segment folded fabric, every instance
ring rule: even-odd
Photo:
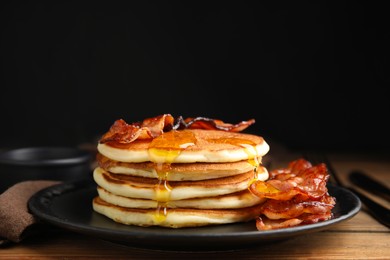
[[[0,245],[8,241],[19,242],[23,240],[26,235],[24,231],[29,227],[38,222],[36,218],[31,214],[29,213],[28,206],[28,202],[32,195],[41,190],[47,187],[60,183],[59,181],[40,180],[36,181],[26,181],[15,184],[0,195]]]

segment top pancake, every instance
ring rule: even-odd
[[[261,136],[251,134],[214,130],[192,129],[174,130],[164,133],[153,139],[137,140],[128,144],[112,143],[99,143],[97,149],[103,155],[113,160],[132,163],[145,162],[149,161],[159,163],[186,163],[203,162],[214,163],[233,162],[251,159],[264,156],[269,150],[269,146]]]
[[[252,171],[256,168],[260,167],[262,160],[261,156],[255,161],[246,160],[236,162],[216,163],[176,163],[170,164],[170,166],[165,168],[161,167],[160,172],[169,172],[170,173],[165,175],[166,180],[170,181],[201,180],[212,179],[236,175]],[[97,154],[96,159],[99,166],[100,167],[109,172],[119,174],[130,175],[149,178],[161,178],[158,173],[158,166],[152,162],[130,163],[115,161],[108,158],[98,153]],[[264,174],[264,180],[268,179],[268,174]],[[257,167],[256,163],[260,164]]]

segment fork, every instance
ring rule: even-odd
[[[305,159],[314,165],[321,163],[325,163],[329,173],[330,177],[329,182],[334,184],[345,189],[349,190],[355,194],[356,194],[366,207],[368,213],[373,217],[379,222],[384,225],[390,228],[390,210],[379,204],[368,197],[362,193],[358,191],[352,187],[349,187],[343,184],[338,176],[338,175],[332,165],[328,159],[324,154],[314,153],[307,153],[303,155]]]

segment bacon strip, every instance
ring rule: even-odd
[[[226,123],[220,120],[216,119],[212,119],[204,117],[198,117],[194,118],[188,118],[182,121],[180,128],[200,129],[213,130],[218,130],[234,132],[238,132],[242,131],[248,127],[249,126],[255,123],[255,120],[253,119],[246,121],[242,121],[238,124],[234,124]]]
[[[131,124],[127,124],[123,119],[116,120],[107,133],[105,133],[99,141],[101,143],[111,142],[126,143],[130,143],[137,139],[147,139],[154,138],[160,135],[165,131],[171,130],[174,122],[174,118],[168,114],[164,114],[159,116],[145,119],[142,123],[140,122],[136,122]]]
[[[294,218],[299,216],[305,213],[316,214],[325,214],[330,211],[333,207],[335,203],[334,198],[326,194],[319,201],[311,200],[302,200],[302,198],[298,196],[290,200],[286,201],[271,200],[267,200],[262,206],[261,212],[270,219],[283,219]]]
[[[271,230],[291,227],[295,226],[302,225],[312,224],[328,220],[332,218],[332,212],[328,212],[324,214],[304,214],[296,218],[286,219],[276,219],[278,220],[269,219],[265,217],[259,217],[256,221],[256,228],[261,231],[264,230]]]
[[[296,218],[284,220],[271,220],[267,218],[265,218],[259,217],[256,221],[256,228],[259,230],[269,230],[285,228],[299,225],[300,224],[304,221]]]
[[[243,130],[254,123],[256,123],[254,119],[243,121],[237,124],[226,123],[220,120],[201,117],[183,119],[180,115],[176,121],[171,114],[164,114],[152,118],[148,118],[141,122],[136,122],[128,125],[123,119],[116,120],[107,133],[105,133],[99,141],[101,143],[114,142],[126,144],[134,141],[138,139],[147,139],[154,138],[168,131],[180,129],[195,129],[218,130],[234,132],[238,132]]]

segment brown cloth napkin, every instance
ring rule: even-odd
[[[18,183],[7,189],[4,193],[0,194],[0,244],[6,243],[7,241],[18,242],[22,241],[25,236],[24,231],[29,227],[38,222],[36,218],[31,214],[29,213],[28,206],[28,202],[31,196],[37,192],[47,187],[60,183],[59,181],[39,180],[37,181],[25,181]]]

